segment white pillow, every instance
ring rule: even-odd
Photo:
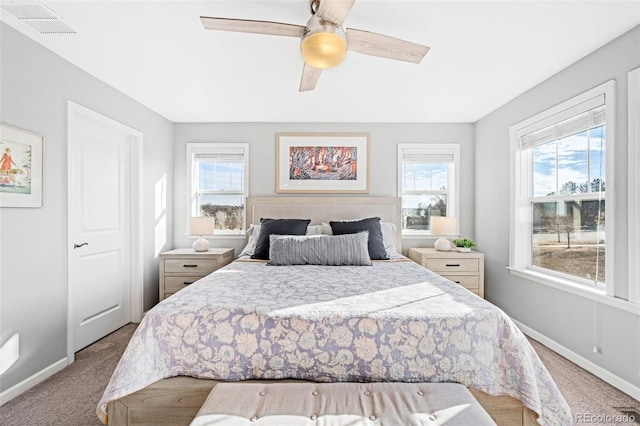
[[[253,255],[257,241],[260,232],[261,224],[251,224],[249,228],[246,232],[248,240],[247,243],[240,253],[239,257],[245,256],[249,256]]]
[[[258,238],[260,234],[261,226],[260,224],[251,224],[249,228],[246,232],[248,239],[247,243],[240,253],[239,257],[246,256],[250,256],[254,254],[255,249]],[[322,225],[307,225],[306,235],[320,235],[321,231]]]
[[[397,251],[395,246],[396,232],[396,226],[394,223],[386,222],[381,222],[381,226],[384,246],[388,256],[390,257],[397,254]]]
[[[308,225],[307,228],[306,234],[307,236],[312,235],[322,235],[322,225]]]

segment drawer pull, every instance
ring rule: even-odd
[[[458,281],[454,281],[454,283],[460,284],[462,282]],[[185,284],[186,284],[186,283],[185,282]]]
[[[184,264],[183,267],[188,268],[194,268],[198,266],[197,264]]]
[[[460,264],[446,264],[447,267],[460,267]]]
[[[193,282],[183,282],[184,285],[188,285],[193,284]]]

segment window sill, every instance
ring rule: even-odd
[[[440,237],[432,234],[418,233],[403,233],[402,235],[402,239],[413,240],[419,239],[426,240],[431,240],[435,241]]]
[[[244,233],[236,234],[220,234],[208,235],[204,236],[204,239],[208,240],[231,239],[241,239],[243,240],[247,238],[246,232],[242,232]],[[185,234],[185,237],[192,240],[196,240],[200,237],[198,236],[189,235]]]
[[[511,274],[522,278],[537,282],[544,285],[591,300],[634,314],[640,315],[640,305],[630,302],[626,300],[606,295],[604,290],[597,288],[592,288],[577,284],[569,280],[557,277],[554,277],[527,269],[508,267],[507,268]]]

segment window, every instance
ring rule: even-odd
[[[610,82],[516,125],[511,128],[514,177],[512,216],[511,267],[523,268],[578,283],[606,289],[607,277],[612,276],[611,252],[613,247],[612,217],[612,194],[613,176],[611,164],[613,153],[612,123],[613,109],[613,82]]]
[[[398,193],[402,200],[402,231],[404,235],[420,235],[429,234],[430,216],[450,216],[457,217],[459,178],[459,144],[398,144]]]
[[[248,144],[200,143],[187,143],[187,169],[190,174],[189,209],[189,215],[193,217],[205,216],[214,217],[215,234],[237,234],[245,231],[245,201],[248,191]]]

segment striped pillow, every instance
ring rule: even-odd
[[[285,235],[270,235],[269,265],[323,265],[340,266],[349,265],[368,266],[372,265],[368,250],[368,231],[357,233],[334,236],[322,235],[303,236]]]

